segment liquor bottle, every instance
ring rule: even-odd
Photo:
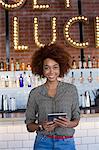
[[[82,67],[82,62],[80,56],[78,58],[78,69],[81,69]]]
[[[5,86],[5,76],[1,76],[1,83],[0,83],[2,88],[6,87]]]
[[[31,65],[29,64],[27,64],[27,70],[30,71],[31,71]]]
[[[73,84],[75,80],[74,76],[74,72],[72,72],[71,79],[71,83]]]
[[[88,60],[87,64],[88,68],[92,68],[92,62],[89,54],[88,56]]]
[[[6,62],[6,71],[9,71],[10,70],[9,59],[7,57]]]
[[[10,65],[10,70],[13,71],[14,71],[14,60],[15,59],[11,58]]]
[[[8,109],[8,99],[7,95],[3,95],[3,107],[4,111],[7,111]]]
[[[25,63],[23,61],[21,64],[21,70],[24,71],[25,69]]]
[[[16,71],[20,71],[20,65],[19,60],[16,60],[16,66],[15,64]]]
[[[76,61],[74,57],[73,58],[72,65],[72,69],[76,69],[77,67]]]
[[[16,102],[15,97],[10,97],[10,109],[11,111],[15,111],[16,109]]]
[[[90,74],[88,78],[89,83],[91,83],[93,79],[92,75],[92,71],[90,71]]]
[[[32,82],[31,81],[31,76],[29,75],[27,79],[28,85],[28,87],[31,87]]]
[[[85,96],[84,94],[79,95],[81,96],[81,107],[84,108],[86,107]]]
[[[97,68],[99,68],[99,57],[97,60]]]
[[[5,81],[5,87],[9,87],[9,78],[10,77],[6,76]]]
[[[21,73],[20,75],[19,80],[20,87],[23,87],[24,86],[23,82],[23,78]]]
[[[84,55],[83,62],[83,67],[84,69],[87,68],[87,64],[85,56]]]
[[[1,58],[0,65],[0,71],[4,71],[4,63],[3,58]]]
[[[4,105],[3,100],[4,102],[3,98],[4,100],[4,95],[2,95],[1,102],[1,110],[4,111]],[[4,118],[4,113],[2,111],[2,118]]]
[[[83,83],[84,81],[83,72],[81,72],[80,79],[80,83]]]
[[[24,86],[24,87],[28,87],[28,80],[27,82],[28,76],[24,70],[23,77],[24,84],[23,82]]]
[[[95,57],[93,57],[92,62],[92,68],[97,68],[97,62]]]
[[[86,103],[86,107],[90,107],[91,106],[90,103],[90,98],[89,91],[85,91],[85,95]]]
[[[19,80],[20,76],[19,75],[15,77],[16,85],[16,87],[20,87],[20,83]]]

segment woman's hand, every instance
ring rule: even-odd
[[[48,132],[52,131],[56,128],[57,124],[56,125],[53,121],[49,122],[45,121],[42,125],[43,125],[44,130]]]
[[[54,121],[56,125],[57,126],[69,128],[73,128],[77,126],[79,123],[79,119],[75,119],[71,121],[67,118],[61,117],[58,118],[60,119],[54,119]]]
[[[68,118],[60,117],[58,118],[60,119],[56,119],[55,117],[54,121],[57,126],[64,127],[70,127],[71,122]]]

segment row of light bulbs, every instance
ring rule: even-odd
[[[14,17],[14,49],[17,50],[27,50],[28,48],[28,46],[22,45],[21,47],[19,44],[19,22],[17,17]]]
[[[4,0],[0,0],[0,3],[2,6],[3,7],[6,9],[13,9],[17,8],[22,7],[26,0],[20,0],[19,2],[12,4],[7,4]]]
[[[69,34],[69,30],[71,26],[72,25],[76,22],[80,21],[85,22],[89,20],[86,17],[82,16],[80,16],[76,17],[78,16],[71,18],[66,24],[64,27],[64,34],[65,38],[70,45],[77,48],[83,48],[87,47],[89,43],[87,42],[80,43],[75,41],[71,38]],[[19,22],[17,17],[14,17],[14,49],[17,50],[27,50],[28,48],[28,46],[22,45],[21,47],[19,44]],[[35,42],[38,47],[42,47],[46,44],[42,44],[39,40],[38,27],[39,26],[38,23],[38,19],[36,16],[34,19],[34,36]],[[57,38],[56,23],[56,17],[53,17],[51,22],[52,24],[52,41],[48,44],[52,44],[55,43]]]
[[[22,45],[23,46],[19,46],[19,22],[17,17],[14,17],[14,49],[17,50],[27,50],[28,48],[28,46]],[[46,44],[43,44],[39,42],[38,27],[38,20],[35,16],[34,21],[34,36],[35,42],[39,48],[40,47],[41,47],[45,45]],[[50,44],[51,44],[55,43],[57,38],[56,29],[56,19],[54,16],[52,19],[52,40]]]
[[[65,0],[65,5],[67,8],[70,7],[70,0]]]
[[[13,4],[9,4],[4,1],[5,0],[0,0],[0,3],[2,6],[3,7],[6,9],[9,9],[10,10],[18,8],[23,6],[23,4],[27,1],[25,0],[19,0],[18,2],[16,1],[17,2]],[[37,0],[33,0],[33,9],[48,9],[50,7],[47,3],[47,5],[38,5]],[[65,0],[65,4],[66,8],[70,7],[70,0]]]
[[[85,48],[90,44],[88,42],[84,42],[80,43],[75,41],[70,37],[69,32],[71,26],[76,22],[81,21],[85,23],[87,23],[85,22],[89,20],[85,17],[84,16],[80,16],[76,17],[78,16],[74,17],[70,19],[69,20],[65,25],[64,28],[64,35],[67,42],[74,47],[79,48],[83,48],[81,47]]]
[[[40,43],[39,41],[38,28],[38,19],[36,16],[34,19],[34,36],[35,42],[39,48],[40,47],[41,47],[45,45],[45,44]],[[50,44],[51,44],[55,43],[57,38],[56,29],[56,19],[54,16],[52,19],[52,40]]]
[[[33,0],[33,9],[48,9],[49,7],[49,5],[39,5],[37,4],[37,0]]]
[[[95,24],[96,28],[95,33],[95,37],[96,41],[95,39],[96,43],[96,48],[99,48],[99,17],[96,17]]]
[[[69,34],[69,30],[73,23],[80,21],[81,21],[85,22],[89,20],[86,17],[82,16],[77,16],[79,17],[74,17],[70,19],[69,20],[64,27],[64,35],[67,42],[74,47],[79,48],[83,48],[87,47],[89,43],[87,42],[80,43],[75,41],[71,38]],[[17,17],[14,17],[14,49],[17,50],[27,50],[28,48],[28,46],[22,45],[21,47],[19,44],[19,22]],[[46,44],[42,44],[39,39],[38,28],[39,24],[38,26],[38,19],[36,16],[34,19],[34,36],[35,42],[38,47],[41,47],[45,45]],[[52,41],[48,44],[52,44],[55,43],[57,38],[56,23],[56,17],[53,17],[51,22],[52,24]]]
[[[47,5],[39,5],[37,4],[37,0],[34,0],[33,3],[33,8],[36,9],[47,9],[51,6]],[[65,6],[66,8],[70,7],[70,0],[65,0]]]

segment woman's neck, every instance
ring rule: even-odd
[[[56,89],[58,85],[58,81],[59,82],[57,79],[56,81],[52,82],[47,81],[45,84],[48,89]]]

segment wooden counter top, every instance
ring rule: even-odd
[[[0,118],[0,122],[20,122],[20,121],[25,123],[24,120],[25,122],[25,117],[20,117],[22,118]],[[99,117],[99,113],[94,113],[96,114],[81,114],[81,118],[86,118],[95,117]]]

